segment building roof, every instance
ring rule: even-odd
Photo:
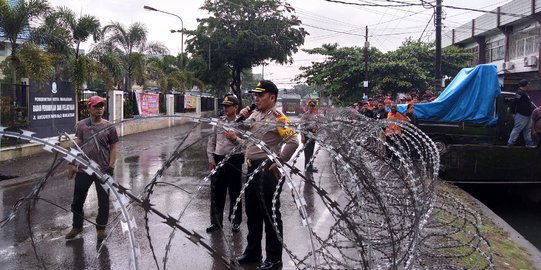
[[[532,15],[541,12],[541,2],[535,1],[535,6],[533,6],[531,0],[514,0],[509,2],[466,23],[442,34],[442,47],[446,47],[454,44],[473,41],[474,37],[489,35],[496,31],[499,32],[498,27],[509,25],[517,24],[527,20],[533,20]]]

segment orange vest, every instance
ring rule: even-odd
[[[408,122],[411,120],[409,118],[403,115],[399,112],[394,113],[390,112],[389,111],[387,118],[387,120],[393,120],[397,121],[398,120]],[[398,125],[394,124],[389,124],[387,129],[386,130],[386,135],[396,135],[400,133],[401,131],[400,127]]]

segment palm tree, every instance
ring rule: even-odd
[[[60,7],[47,16],[43,25],[37,28],[33,35],[34,40],[43,42],[46,46],[47,51],[58,56],[56,65],[57,69],[57,77],[69,70],[71,80],[77,90],[81,89],[82,85],[88,78],[88,68],[92,60],[84,56],[79,55],[80,43],[87,41],[91,35],[96,43],[101,36],[100,22],[96,17],[89,15],[83,15],[79,17],[70,9],[66,7]]]
[[[163,93],[168,94],[174,89],[178,91],[183,91],[188,90],[196,86],[203,92],[205,85],[201,80],[197,78],[193,72],[184,69],[182,63],[189,63],[190,59],[184,59],[184,61],[180,61],[181,55],[175,57],[167,54],[160,59],[155,57],[148,60],[148,63],[146,73],[149,78],[158,82]]]
[[[132,80],[135,78],[138,84],[144,84],[145,59],[144,54],[165,54],[169,51],[163,44],[156,42],[151,42],[147,43],[147,31],[143,24],[137,22],[132,24],[127,28],[117,22],[113,22],[103,28],[103,32],[106,37],[105,41],[100,45],[95,48],[103,53],[116,53],[121,56],[124,64],[124,72],[123,91],[131,90]]]
[[[17,55],[17,50],[19,46],[17,41],[21,34],[26,31],[29,31],[30,23],[39,18],[50,10],[47,0],[19,0],[11,7],[6,0],[0,0],[0,31],[2,31],[9,40],[11,47],[11,52],[10,61],[11,59],[12,82],[14,85],[17,81],[15,70],[18,64]]]

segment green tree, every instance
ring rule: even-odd
[[[318,85],[324,88],[322,92],[324,95],[329,97],[339,104],[350,104],[355,101],[358,101],[364,92],[363,83],[365,79],[364,56],[364,48],[356,47],[347,47],[339,48],[337,44],[325,44],[320,48],[305,50],[308,54],[318,54],[327,56],[325,61],[318,63],[313,63],[311,66],[299,68],[303,73],[297,77],[297,80],[305,79],[308,85]],[[372,47],[368,50],[370,63],[376,62],[384,55],[378,50]],[[373,73],[369,66],[370,81],[373,81]]]
[[[374,48],[369,48],[369,63],[368,67],[370,94],[391,92],[393,94],[415,90],[422,92],[433,89],[434,79],[434,44],[414,41],[408,39],[396,50],[383,53]],[[322,92],[337,102],[343,104],[349,104],[359,100],[363,92],[362,84],[364,80],[364,48],[355,48],[347,47],[339,48],[337,44],[326,44],[319,48],[305,50],[311,54],[320,54],[328,57],[325,61],[300,68],[304,72],[296,78],[300,80],[305,79],[308,85],[321,85],[326,89]],[[453,76],[471,60],[473,55],[465,49],[452,46],[442,50],[442,70],[443,75]]]
[[[208,60],[204,59],[201,55],[194,54],[190,60],[187,65],[187,69],[193,72],[196,77],[201,79],[206,85],[206,89],[205,90],[213,94],[217,97],[224,96],[227,91],[228,93],[229,85],[230,77],[231,77],[229,68],[224,65],[219,66],[217,65],[211,65],[209,68]]]
[[[33,39],[44,44],[47,51],[55,56],[56,77],[58,78],[63,74],[68,74],[70,79],[73,83],[76,90],[79,91],[84,83],[89,80],[89,66],[93,60],[85,56],[79,55],[80,44],[87,41],[92,35],[94,42],[98,41],[101,35],[100,22],[96,17],[89,15],[83,15],[79,17],[70,9],[66,7],[60,7],[46,16],[43,26],[39,26],[33,33]]]
[[[294,9],[288,4],[280,0],[206,0],[201,8],[211,13],[211,17],[200,19],[198,27],[195,31],[188,31],[189,36],[187,50],[201,56],[207,61],[210,57],[212,70],[225,68],[229,69],[231,89],[237,96],[241,97],[241,74],[243,70],[249,69],[266,61],[274,61],[281,64],[292,61],[292,56],[304,42],[304,38],[307,33],[300,26],[301,22],[294,14]]]
[[[183,92],[197,86],[202,92],[205,88],[205,84],[195,76],[193,72],[184,69],[185,66],[191,66],[190,61],[192,60],[186,58],[181,61],[181,57],[180,53],[177,57],[166,55],[160,58],[156,57],[150,58],[147,65],[147,74],[148,78],[158,82],[163,93],[167,94],[174,90]]]
[[[122,60],[119,55],[113,52],[107,51],[93,51],[87,56],[93,60],[89,62],[88,69],[89,78],[88,79],[88,88],[93,89],[114,89],[114,87],[119,85],[123,78],[124,74],[124,64]]]
[[[9,41],[11,46],[11,53],[10,57],[11,65],[10,67],[11,71],[11,79],[13,84],[17,83],[16,71],[19,61],[17,57],[17,51],[20,44],[17,42],[21,34],[26,31],[29,31],[30,23],[38,19],[49,11],[49,3],[45,0],[18,0],[12,8],[8,3],[7,0],[0,0],[0,31],[2,31]]]
[[[103,27],[103,32],[106,38],[103,43],[95,47],[95,54],[117,54],[123,63],[124,69],[122,88],[125,91],[131,90],[134,78],[138,84],[143,85],[145,80],[145,59],[144,54],[166,54],[168,50],[163,44],[156,42],[147,42],[147,30],[143,24],[137,22],[132,24],[127,28],[118,22],[114,22]]]
[[[322,86],[316,85],[298,84],[293,86],[293,92],[298,94],[302,97],[304,98],[305,96],[310,94],[314,92],[320,93],[323,92],[324,88]]]
[[[37,83],[37,89],[43,91],[44,83],[50,80],[53,76],[53,70],[52,59],[51,55],[45,52],[41,49],[35,44],[30,42],[26,42],[26,43],[19,47],[19,51],[17,53],[20,64],[17,69],[17,77],[31,77],[33,81]]]

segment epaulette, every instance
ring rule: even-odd
[[[273,110],[273,115],[274,113],[275,117],[279,117],[282,116],[282,113],[277,110]]]

